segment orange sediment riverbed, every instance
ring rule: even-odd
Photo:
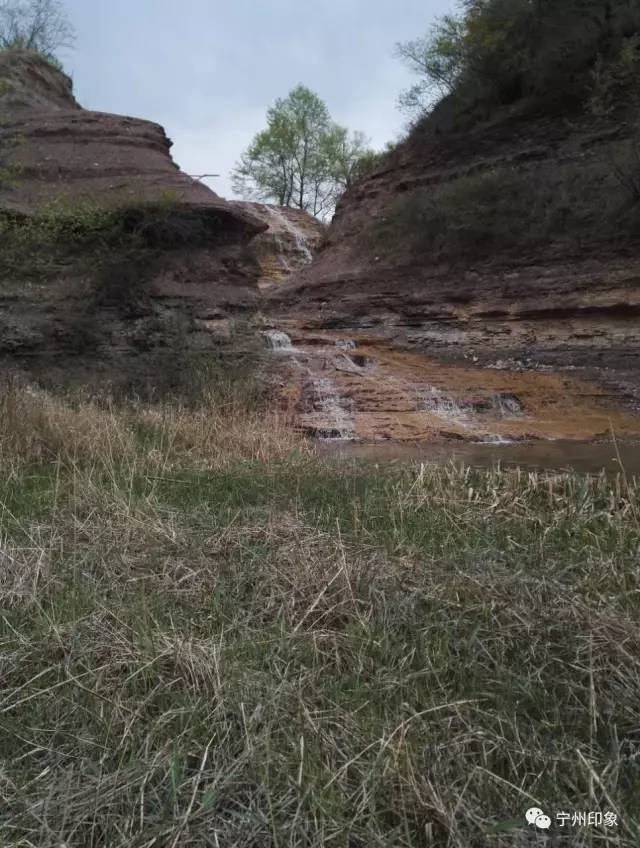
[[[598,384],[561,372],[529,371],[441,361],[421,354],[398,350],[368,339],[345,338],[339,332],[295,337],[291,348],[281,350],[280,389],[281,402],[304,432],[322,437],[350,439],[370,443],[385,441],[431,443],[448,440],[483,441],[555,440],[586,441],[611,437],[626,439],[640,436],[640,416],[617,405],[610,392]]]

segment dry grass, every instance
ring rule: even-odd
[[[419,466],[385,471],[330,465],[312,459],[293,437],[252,415],[210,410],[132,408],[111,409],[18,393],[4,404],[18,411],[3,417],[0,432],[6,475],[0,486],[2,525],[0,645],[2,760],[0,764],[0,844],[10,847],[199,846],[262,848],[405,846],[636,846],[640,813],[640,552],[637,484],[632,480]],[[526,826],[522,815],[533,803],[547,810],[609,810],[620,815],[618,828],[555,828],[550,838]],[[8,421],[29,421],[28,438]]]
[[[201,469],[215,469],[240,461],[276,461],[305,446],[292,433],[285,420],[276,414],[267,415],[260,409],[248,408],[243,399],[230,391],[221,396],[205,393],[197,407],[176,403],[149,405],[131,402],[123,406],[75,397],[59,397],[37,388],[10,383],[0,395],[0,457],[5,463],[18,464],[57,461],[101,464],[108,468],[126,462],[150,468],[166,468],[178,464]]]

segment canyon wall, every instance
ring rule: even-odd
[[[116,382],[143,377],[156,384],[169,374],[179,379],[187,367],[184,354],[240,356],[257,341],[249,327],[259,303],[260,289],[273,286],[310,262],[326,228],[304,212],[256,203],[225,201],[203,184],[183,173],[171,158],[171,142],[160,125],[136,118],[85,110],[75,100],[70,79],[39,56],[24,50],[0,53],[0,365],[24,367],[30,374],[67,377],[74,372],[100,372]]]
[[[441,131],[437,121],[426,122],[343,197],[316,261],[268,296],[272,325],[285,332],[306,356],[289,375],[288,399],[303,422],[320,433],[340,430],[367,440],[431,438],[433,433],[508,437],[591,438],[608,434],[607,417],[616,410],[633,418],[617,424],[618,432],[637,432],[640,400],[640,215],[623,182],[639,149],[627,122],[610,118],[599,121],[585,114],[545,114],[515,107],[464,131]],[[340,415],[326,415],[327,384]],[[502,397],[513,399],[514,415],[502,406]]]
[[[530,115],[511,111],[464,132],[441,134],[428,129],[418,130],[342,200],[316,263],[270,296],[274,321],[310,330],[339,329],[444,358],[500,367],[577,369],[614,383],[630,402],[638,402],[640,379],[640,229],[636,210],[625,203],[620,175],[631,152],[630,131],[623,122],[596,122],[592,118]],[[511,221],[528,220],[529,209],[537,204],[543,208],[527,232],[510,232]],[[497,224],[506,230],[496,233],[483,222],[504,204],[507,190],[512,196]],[[535,197],[544,186],[543,200]]]
[[[157,352],[175,366],[177,350],[216,351],[230,339],[238,318],[256,307],[261,269],[248,248],[251,239],[268,228],[267,222],[241,205],[227,202],[179,170],[170,155],[171,143],[161,126],[144,120],[82,109],[73,97],[70,79],[36,55],[20,51],[0,54],[0,268],[0,361],[23,365],[33,371],[67,371],[81,365],[115,372],[144,370],[145,358],[150,360],[150,374],[157,370],[151,361]]]

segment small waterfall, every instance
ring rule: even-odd
[[[293,237],[296,251],[304,260],[306,264],[313,262],[313,255],[309,247],[305,236],[285,215],[280,208],[264,205],[263,208],[278,221],[283,230],[288,233]]]
[[[294,269],[291,268],[284,255],[280,254],[278,257],[278,260],[283,270],[287,275],[291,275]]]
[[[477,432],[481,442],[496,445],[505,445],[513,443],[499,434],[486,432],[487,422],[483,417],[484,413],[496,415],[503,419],[516,418],[520,416],[524,409],[522,402],[514,395],[507,393],[494,396],[489,402],[467,401],[461,401],[451,397],[439,394],[436,388],[431,387],[430,393],[420,398],[419,407],[446,421],[457,425],[470,433]]]
[[[498,446],[504,446],[514,444],[514,440],[507,439],[499,435],[495,434],[490,434],[481,439],[480,444],[488,444]]]
[[[524,410],[523,404],[517,396],[512,394],[500,394],[495,397],[495,403],[497,410],[502,417],[516,417],[522,414]]]
[[[521,400],[515,394],[502,393],[493,397],[493,409],[498,416],[503,419],[512,419],[521,417],[524,411],[524,406]],[[513,439],[508,439],[499,434],[491,433],[482,437],[481,443],[499,446],[506,446],[514,443]]]
[[[342,353],[333,359],[334,367],[339,371],[348,372],[358,374],[362,373],[363,369],[368,368],[371,362],[364,356],[352,355],[347,355],[346,353]]]
[[[468,411],[458,401],[453,398],[438,394],[436,389],[432,388],[430,394],[421,399],[421,405],[424,410],[429,412],[448,422],[454,423],[466,429],[469,424],[469,418]]]
[[[294,350],[291,338],[284,332],[276,330],[268,330],[261,333],[266,340],[268,348],[275,352],[290,352]]]
[[[285,256],[286,252],[286,248],[281,237],[277,235],[274,239],[274,243],[276,248],[276,258],[278,263],[283,271],[288,277],[295,269],[291,267]],[[267,211],[270,207],[264,206]]]
[[[356,438],[352,416],[344,406],[344,402],[340,397],[332,381],[327,378],[314,378],[313,383],[315,406],[325,423],[317,431],[317,435],[327,439],[350,440]]]

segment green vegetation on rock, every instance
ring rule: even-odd
[[[199,394],[227,343],[224,339],[210,340],[209,347],[190,349],[191,337],[197,328],[188,305],[182,310],[169,308],[153,299],[153,280],[196,257],[233,239],[232,226],[219,210],[190,208],[169,192],[152,202],[132,199],[127,206],[105,206],[94,201],[64,198],[40,208],[34,216],[0,212],[0,291],[7,297],[51,303],[56,317],[21,322],[18,311],[6,314],[1,349],[13,355],[48,346],[87,366],[109,357],[114,341],[135,355],[128,368],[124,364],[110,374],[111,391],[158,396],[168,393],[191,397]],[[224,367],[233,370],[237,363],[253,362],[256,345],[254,332],[239,319],[229,323],[228,344],[234,354]],[[57,378],[66,384],[65,375]]]
[[[428,111],[445,94],[445,101],[434,112],[436,122],[467,124],[484,116],[493,109],[528,98],[533,104],[566,108],[589,99],[595,83],[610,91],[617,86],[626,92],[634,92],[638,82],[638,32],[640,28],[640,9],[634,0],[473,0],[463,0],[461,16],[446,16],[433,26],[426,36],[397,45],[397,51],[419,78],[419,82],[401,96],[401,104],[415,118]]]
[[[576,248],[583,242],[614,242],[640,238],[640,173],[637,144],[634,139],[612,144],[609,162],[551,163],[524,168],[504,166],[465,175],[435,187],[419,189],[397,199],[383,219],[375,225],[370,238],[373,244],[385,247],[390,251],[406,249],[407,245],[416,252],[457,261],[488,257],[495,252],[507,253],[557,242]]]
[[[0,211],[0,280],[5,286],[20,280],[54,280],[62,271],[68,275],[80,273],[93,279],[96,292],[100,295],[102,275],[109,275],[114,267],[130,266],[140,280],[150,275],[159,256],[167,251],[211,245],[227,235],[227,228],[215,212],[204,213],[181,204],[177,196],[168,192],[164,196],[152,202],[132,199],[127,205],[110,206],[91,200],[68,199],[62,196],[52,203],[42,206],[33,216]]]

